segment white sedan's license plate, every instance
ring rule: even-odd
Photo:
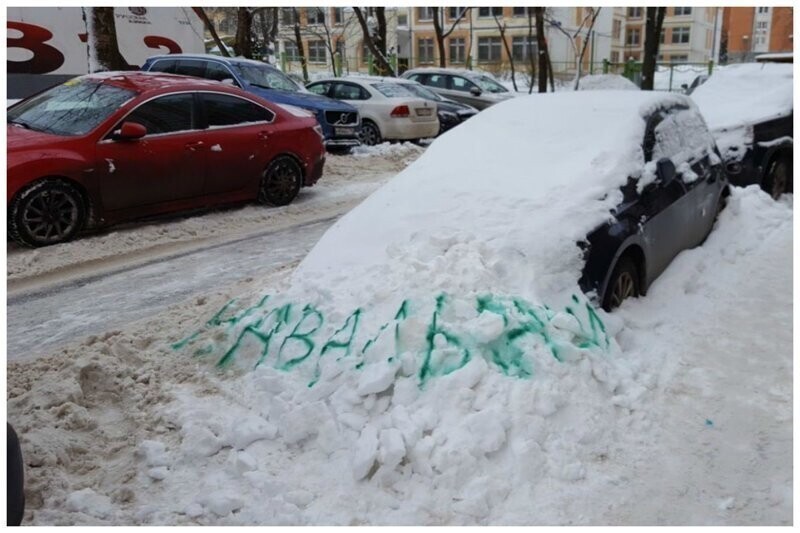
[[[416,109],[417,116],[429,116],[433,113],[431,108],[420,108]]]
[[[355,129],[350,127],[335,127],[334,130],[335,135],[340,136],[351,136],[355,135]]]

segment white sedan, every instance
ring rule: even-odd
[[[306,87],[312,92],[349,103],[358,109],[362,119],[361,142],[367,145],[374,145],[386,140],[412,140],[435,137],[439,130],[436,103],[418,97],[391,78],[359,76],[323,79],[310,84]]]

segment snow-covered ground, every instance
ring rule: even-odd
[[[736,191],[704,246],[681,254],[644,299],[627,303],[607,322],[621,349],[612,355],[588,353],[566,361],[539,359],[533,380],[504,376],[479,358],[421,388],[401,373],[390,381],[376,368],[369,377],[355,369],[325,376],[311,389],[303,373],[237,362],[223,369],[192,349],[172,345],[208,322],[221,324],[234,313],[229,309],[214,319],[215,312],[234,296],[240,319],[263,293],[277,294],[286,287],[286,271],[211,292],[123,329],[90,338],[35,361],[8,364],[8,417],[20,434],[27,464],[28,501],[27,524],[790,524],[792,519],[792,199],[776,203],[754,187]],[[344,356],[334,346],[329,357]]]

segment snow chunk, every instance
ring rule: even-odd
[[[66,506],[69,511],[84,513],[99,518],[107,518],[113,513],[113,507],[111,501],[108,497],[97,493],[89,487],[73,492],[68,495],[66,501]]]
[[[219,144],[215,144],[210,147],[210,151],[215,152],[221,152],[223,151],[221,146]]]
[[[368,475],[376,461],[378,452],[378,433],[376,428],[372,424],[365,427],[356,443],[352,461],[354,480],[360,480],[364,478]]]
[[[265,439],[270,440],[275,438],[278,432],[278,428],[260,417],[254,415],[250,415],[242,419],[234,421],[230,431],[230,444],[235,448],[242,451],[255,441]]]
[[[161,441],[145,440],[140,443],[137,451],[138,455],[142,456],[147,466],[153,467],[166,466],[171,462],[167,454],[165,445]]]
[[[367,365],[360,377],[357,390],[358,394],[365,396],[370,394],[383,392],[393,384],[398,368],[397,366],[387,362],[381,362],[371,365]]]

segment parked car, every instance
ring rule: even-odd
[[[231,58],[199,54],[169,54],[149,57],[141,69],[145,71],[153,71],[192,76],[227,82],[271,102],[296,106],[310,111],[317,119],[322,128],[326,147],[331,148],[347,148],[359,145],[358,137],[360,118],[356,108],[343,102],[309,93],[277,68],[262,62],[240,58]]]
[[[494,294],[558,308],[575,305],[578,289],[608,311],[633,296],[643,295],[680,251],[699,245],[710,232],[729,188],[713,139],[694,104],[687,96],[649,91],[555,92],[522,96],[481,113],[432,143],[421,158],[355,208],[322,238],[297,269],[304,276],[333,271],[343,272],[368,284],[384,281],[397,263],[413,262],[415,290],[432,285],[431,291],[445,290],[449,299],[478,294]],[[351,250],[340,247],[344,241],[360,243]]]
[[[156,214],[255,200],[266,204],[285,205],[293,200],[302,186],[311,186],[321,178],[325,157],[321,128],[313,117],[290,111],[240,89],[217,82],[167,74],[112,72],[78,77],[16,104],[7,110],[7,201],[9,237],[27,246],[43,246],[71,240],[85,225],[101,226]]]
[[[444,97],[458,101],[482,110],[496,103],[517,96],[498,82],[486,75],[467,70],[432,68],[409,69],[401,77],[421,83]]]
[[[418,97],[435,102],[437,106],[437,115],[440,125],[439,133],[440,135],[478,113],[478,110],[471,106],[444,97],[415,81],[403,78],[394,79],[401,84]]]
[[[387,140],[413,140],[435,137],[439,131],[436,103],[420,98],[392,78],[359,76],[323,79],[307,85],[308,90],[317,94],[345,101],[355,106],[361,115],[361,143],[368,145],[375,145]]]
[[[719,145],[731,183],[741,186],[756,184],[776,199],[785,193],[793,191],[793,80],[792,63],[744,63],[726,66],[714,72],[707,81],[693,91],[692,97],[699,107]]]

